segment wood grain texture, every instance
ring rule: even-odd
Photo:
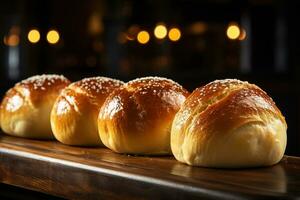
[[[208,199],[296,199],[300,197],[300,158],[285,156],[280,163],[272,167],[235,170],[213,169],[187,166],[178,162],[172,157],[140,157],[117,154],[105,148],[83,148],[66,146],[54,141],[41,141],[24,139],[1,135],[0,140],[0,182],[65,198],[80,199],[195,199]]]

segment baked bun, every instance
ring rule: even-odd
[[[178,84],[171,80],[165,78],[151,77],[146,77],[131,81],[113,92],[105,101],[100,111],[98,121],[98,128],[100,137],[104,145],[114,151],[119,153],[138,154],[144,155],[147,154],[170,154],[170,135],[171,125],[175,114],[185,100],[189,93]]]
[[[286,137],[287,126],[285,120],[280,111],[270,97],[261,89],[258,86],[237,80],[229,79],[224,80],[217,80],[195,90],[187,99],[175,117],[172,125],[171,138],[171,149],[176,159],[189,165],[209,167],[224,168],[255,167],[273,165],[280,161],[284,154],[286,146]]]
[[[68,85],[71,82],[63,76],[55,75],[38,75],[29,78],[18,83],[6,93],[0,107],[0,122],[2,130],[6,133],[10,135],[28,138],[39,139],[51,139],[53,136],[50,125],[50,112],[54,102],[62,89]]]
[[[86,78],[71,84],[63,90],[61,94],[57,99],[53,107],[51,114],[51,125],[53,133],[56,139],[61,142],[68,145],[91,146],[102,145],[98,134],[97,121],[98,114],[101,107],[106,98],[112,91],[121,86],[123,82],[114,79],[103,77],[93,77],[91,78]]]

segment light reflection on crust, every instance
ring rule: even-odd
[[[12,112],[13,112],[19,109],[23,104],[24,103],[23,98],[18,95],[16,95],[11,98],[9,98],[6,106],[6,110]]]

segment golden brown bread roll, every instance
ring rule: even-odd
[[[146,78],[136,79],[129,82],[115,91],[107,98],[102,107],[99,114],[98,123],[99,134],[103,144],[114,151],[119,153],[140,154],[170,154],[170,132],[171,126],[174,116],[188,95],[188,92],[178,84],[171,80],[163,78],[153,77],[144,77]]]
[[[50,125],[50,112],[54,102],[62,89],[68,85],[71,82],[63,76],[55,75],[38,75],[29,78],[18,83],[6,93],[0,107],[0,121],[2,130],[6,133],[10,135],[29,138],[42,139],[48,139],[53,138],[53,136]]]
[[[231,79],[217,80],[195,90],[187,99],[175,117],[172,125],[171,138],[171,149],[176,159],[187,164],[196,166],[215,167],[229,168],[265,166],[272,165],[280,161],[284,154],[286,146],[286,134],[287,126],[284,118],[281,113],[272,100],[265,92],[255,85],[240,81]]]
[[[53,107],[51,114],[51,125],[53,133],[56,139],[64,144],[86,146],[102,145],[98,134],[97,123],[97,119],[100,108],[108,95],[115,89],[121,86],[123,82],[114,79],[103,77],[94,77],[90,78],[86,78],[71,84],[63,90],[61,94],[57,99]]]

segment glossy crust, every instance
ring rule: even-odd
[[[108,95],[114,90],[124,84],[122,81],[104,77],[93,77],[83,79],[80,81],[73,83],[63,90],[61,94],[57,99],[53,107],[51,114],[51,125],[55,138],[62,143],[70,145],[89,146],[102,145],[98,134],[97,123],[97,119],[100,108]]]
[[[61,90],[67,86],[71,82],[63,76],[55,75],[38,75],[29,78],[18,83],[6,93],[0,107],[0,122],[2,130],[6,133],[10,135],[28,138],[43,139],[51,139],[53,136],[50,125],[50,112],[54,102]]]
[[[280,111],[272,100],[265,92],[255,85],[232,79],[214,81],[197,89],[191,94],[175,117],[173,122],[171,134],[171,145],[172,151],[176,159],[190,165],[210,167],[239,168],[237,167],[255,167],[272,165],[280,161],[284,154],[286,146],[286,134],[287,126],[285,120]]]
[[[98,121],[99,134],[104,145],[116,152],[120,153],[139,154],[170,154],[170,131],[172,122],[175,114],[185,100],[189,93],[178,84],[171,80],[163,78],[153,77],[144,77],[146,78],[137,79],[129,82],[122,87],[116,90],[107,98],[100,111]]]

